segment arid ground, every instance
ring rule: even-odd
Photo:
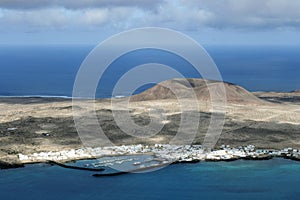
[[[226,97],[226,111],[224,128],[215,148],[223,144],[234,146],[253,144],[259,148],[280,149],[287,147],[300,148],[300,92],[283,93],[265,92],[251,93],[239,86],[225,83]],[[83,146],[74,124],[71,99],[20,97],[2,97],[0,101],[0,160],[5,161],[17,160],[17,153],[29,154],[44,151],[56,151],[65,149],[78,148]],[[160,132],[151,137],[143,138],[133,137],[120,130],[115,121],[112,114],[112,109],[122,111],[122,107],[112,107],[110,99],[95,100],[95,106],[99,122],[106,136],[116,145],[129,144],[143,144],[168,143],[177,133],[181,117],[181,111],[175,95],[166,87],[172,87],[177,95],[184,95],[189,90],[194,90],[198,100],[198,109],[190,111],[200,113],[198,132],[192,143],[202,144],[211,118],[212,107],[210,100],[210,93],[214,92],[221,99],[224,95],[219,89],[221,82],[207,81],[207,87],[203,79],[189,79],[189,85],[178,79],[167,81],[131,98],[130,103],[130,114],[135,123],[141,125],[147,125],[150,121],[149,110],[158,108],[166,113],[167,119],[161,122],[164,126]],[[187,102],[191,101],[190,96],[184,96],[183,101]],[[83,110],[81,114],[85,116],[90,110]],[[123,99],[112,99],[117,102]],[[84,100],[90,103],[94,100]]]

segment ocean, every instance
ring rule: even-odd
[[[0,96],[59,96],[72,97],[73,84],[78,70],[84,59],[93,48],[93,46],[82,46],[76,45],[62,46],[1,46],[0,47]],[[300,71],[300,47],[296,46],[207,46],[206,49],[216,63],[224,81],[240,85],[251,91],[292,91],[300,88],[300,81],[299,77]],[[112,97],[112,89],[117,80],[126,72],[134,66],[151,62],[155,62],[167,65],[179,71],[186,77],[196,78],[201,76],[183,59],[170,53],[151,49],[130,52],[113,62],[99,83],[96,97],[101,98]],[[136,94],[148,88],[152,85],[146,85],[137,89]],[[129,95],[126,90],[124,93],[118,95]]]
[[[41,164],[30,165],[21,169],[0,170],[0,189],[1,199],[44,200],[60,200],[70,199],[74,200],[117,199],[145,199],[170,199],[174,200],[191,199],[250,199],[268,199],[272,200],[281,199],[298,199],[300,194],[299,188],[300,180],[299,172],[300,166],[298,162],[289,160],[279,159],[274,159],[265,161],[247,161],[241,160],[230,162],[202,162],[194,164],[181,164],[171,165],[160,170],[148,173],[131,174],[127,174],[111,177],[103,177],[97,178],[92,176],[93,172],[76,170]]]
[[[182,164],[172,165],[152,173],[136,174],[128,174],[119,176],[96,178],[91,176],[91,172],[74,170],[41,164],[29,165],[24,168],[4,170],[0,170],[0,198],[5,200],[14,199],[32,200],[39,199],[73,199],[125,199],[210,199],[298,199],[300,195],[298,187],[300,183],[300,166],[298,162],[281,159],[275,159],[266,161],[245,161],[241,160],[232,162],[202,162],[195,164]],[[71,97],[76,73],[84,59],[93,48],[93,46],[0,46],[0,96],[50,96]],[[289,91],[300,89],[300,47],[290,46],[207,46],[206,49],[217,64],[224,81],[238,84],[251,91]],[[115,82],[121,75],[135,65],[154,61],[169,65],[179,70],[187,77],[199,77],[187,62],[169,53],[151,49],[129,53],[116,60],[110,70],[99,84],[96,96],[100,98],[111,97],[111,92]],[[139,88],[136,93],[140,92],[150,87],[150,84]]]

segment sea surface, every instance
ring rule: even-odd
[[[74,170],[42,164],[30,165],[21,169],[0,170],[0,199],[6,200],[15,199],[30,200],[39,199],[73,199],[125,199],[220,199],[300,199],[300,163],[294,161],[279,159],[265,161],[204,162],[193,164],[182,164],[172,165],[152,173],[132,174],[127,174],[119,176],[98,178],[92,177],[92,172]],[[83,60],[93,48],[93,46],[0,46],[0,96],[56,96],[71,97],[76,74]],[[206,49],[214,60],[223,76],[223,80],[240,85],[251,91],[289,91],[300,89],[300,47],[290,46],[207,46]],[[122,74],[137,65],[152,62],[156,62],[168,65],[178,70],[187,77],[200,77],[185,60],[166,52],[150,49],[132,52],[121,57],[114,62],[99,84],[96,96],[100,98],[111,97],[114,84]],[[136,93],[140,92],[150,87],[150,84],[139,88]],[[128,95],[125,90],[122,95]]]
[[[300,183],[300,167],[299,162],[281,159],[275,159],[266,161],[244,161],[242,160],[230,162],[202,162],[194,164],[181,164],[171,165],[157,171],[146,173],[127,174],[111,177],[92,177],[93,172],[62,168],[58,166],[53,166],[42,164],[30,165],[24,168],[20,169],[0,170],[0,191],[1,199],[10,200],[10,199],[35,200],[45,199],[60,200],[70,199],[74,200],[116,199],[122,199],[126,200],[137,199],[173,199],[171,200],[193,199],[197,200],[202,199],[268,199],[272,200],[281,199],[299,199],[300,193],[299,187]]]
[[[81,46],[77,45],[61,46],[2,46],[0,48],[0,96],[61,96],[72,97],[73,84],[78,70],[84,59],[95,46]],[[242,86],[251,91],[289,91],[300,89],[300,58],[299,54],[300,50],[300,46],[206,46],[205,48],[216,63],[224,81],[234,83]],[[167,65],[177,70],[185,76],[194,78],[201,77],[191,66],[188,62],[180,57],[164,51],[151,49],[145,49],[131,52],[120,57],[116,61],[111,64],[109,68],[100,80],[97,92],[95,97],[102,98],[111,97],[113,88],[116,82],[123,74],[137,65],[154,62]],[[150,87],[152,85],[146,85],[138,88],[136,94]],[[129,95],[126,90],[122,93],[117,95]]]

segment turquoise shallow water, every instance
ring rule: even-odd
[[[220,162],[203,162],[195,164],[182,164],[172,165],[154,172],[141,174],[126,174],[121,176],[96,178],[91,176],[94,172],[75,170],[40,164],[27,166],[26,168],[5,170],[0,171],[0,189],[1,199],[111,199],[299,199],[300,193],[300,162],[281,159],[274,159],[266,161],[248,161]]]

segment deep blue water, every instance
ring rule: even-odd
[[[0,46],[0,95],[9,96],[38,95],[63,96],[71,96],[74,82],[76,74],[83,60],[93,48],[93,46],[75,46]],[[231,82],[242,86],[251,91],[291,91],[296,89],[300,89],[300,47],[292,46],[209,46],[205,48],[209,53],[216,63],[225,81]],[[137,65],[152,62],[156,62],[168,65],[178,70],[187,77],[200,77],[187,62],[183,59],[170,53],[156,50],[145,50],[132,52],[119,58],[113,63],[100,81],[97,93],[97,97],[110,97],[114,84],[122,74]],[[140,87],[137,92],[147,89],[149,86]]]
[[[40,199],[53,199],[57,200],[72,199],[72,200],[83,199],[162,199],[226,199],[299,199],[300,193],[299,187],[300,183],[300,166],[298,162],[294,161],[279,159],[264,161],[248,161],[220,162],[203,162],[195,164],[184,164],[172,165],[157,171],[149,173],[133,174],[128,174],[119,176],[96,178],[91,176],[92,172],[83,171],[61,168],[56,166],[36,165],[32,165],[22,169],[18,169],[4,170],[0,171],[0,190],[1,198],[6,200],[15,199],[31,200]]]
[[[7,199],[135,199],[298,199],[300,195],[299,187],[300,183],[300,166],[298,162],[279,159],[268,161],[246,161],[188,164],[173,165],[153,173],[139,174],[131,174],[113,177],[96,178],[92,177],[90,172],[65,169],[54,166],[36,165],[31,165],[23,169],[4,170],[0,171],[0,199]],[[81,63],[93,47],[89,46],[0,46],[0,95],[9,96],[39,95],[62,96],[71,96],[74,80]],[[274,46],[270,47],[246,46],[222,47],[210,46],[206,48],[216,63],[225,81],[236,83],[252,91],[262,90],[267,91],[288,91],[300,89],[300,47]],[[135,65],[151,62],[156,62],[169,65],[178,70],[188,77],[200,77],[186,61],[167,52],[151,50],[131,52],[115,61],[100,82],[97,93],[97,97],[109,97],[114,84],[119,77]],[[138,88],[137,92],[144,90],[149,86]]]

